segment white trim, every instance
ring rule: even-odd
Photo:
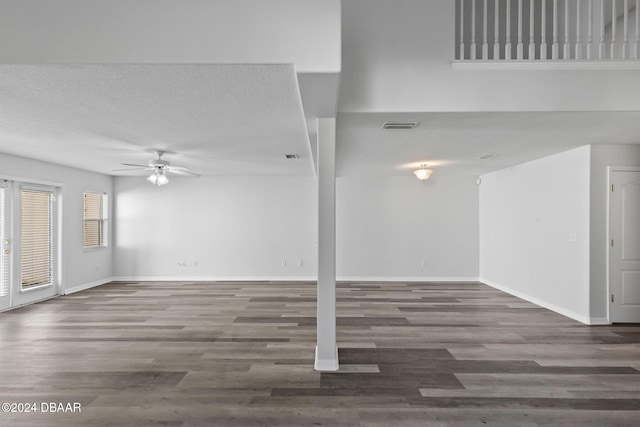
[[[592,323],[592,319],[588,317],[564,308],[521,292],[485,279],[480,278],[480,282],[499,290],[507,293],[534,304],[550,310],[567,317],[588,325]],[[594,318],[594,320],[598,320],[598,318]]]
[[[525,60],[502,60],[498,61],[492,60],[455,60],[451,62],[451,66],[454,71],[475,71],[498,70],[515,70],[536,71],[559,70],[563,71],[586,70],[636,70],[640,69],[640,61],[631,60],[627,61],[583,61],[575,60],[569,61],[559,60],[555,61]]]
[[[114,279],[112,277],[108,277],[110,278],[100,279],[100,280],[84,284],[72,287],[63,291],[63,295],[67,295],[88,289],[108,283],[113,281]]]
[[[363,281],[370,282],[478,282],[480,278],[473,276],[424,276],[422,277],[416,276],[352,276],[338,276],[337,280],[342,282],[347,281],[354,281],[359,282]]]
[[[111,279],[114,281],[313,281],[317,281],[317,276],[116,276]],[[340,276],[335,279],[341,282],[479,282],[478,277],[472,276],[439,276],[417,277],[413,276],[409,277],[396,276],[392,277],[380,276]]]
[[[201,281],[315,281],[317,280],[316,276],[116,276],[111,279],[114,281],[188,281],[194,282]]]
[[[318,349],[316,345],[315,353],[315,357],[314,370],[322,372],[334,372],[339,370],[338,349],[336,345],[335,358],[331,359],[318,359]]]
[[[600,317],[593,317],[588,320],[590,320],[589,323],[591,325],[610,325],[611,323],[608,318]]]

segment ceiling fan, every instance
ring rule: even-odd
[[[117,169],[113,171],[153,171],[147,179],[150,182],[155,185],[160,186],[167,184],[169,181],[167,174],[173,174],[197,177],[202,175],[192,172],[190,168],[182,166],[171,166],[170,162],[162,159],[162,156],[166,153],[165,151],[155,150],[154,153],[158,158],[150,160],[147,165],[142,165],[126,163],[120,163],[124,166],[128,166],[131,168]]]

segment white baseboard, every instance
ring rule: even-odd
[[[482,278],[478,280],[487,285],[537,305],[548,309],[562,315],[588,325],[593,324],[591,323],[592,319],[588,317],[548,302],[510,288]]]
[[[314,281],[318,280],[316,276],[119,276],[111,278],[114,281],[191,281],[195,282],[200,281]],[[347,282],[477,282],[479,277],[459,276],[434,276],[414,277],[398,276],[394,277],[378,276],[339,276],[336,281]]]
[[[102,279],[100,280],[85,284],[76,286],[68,289],[63,290],[63,295],[68,295],[77,292],[81,291],[98,286],[108,283],[114,280],[114,279],[110,277],[108,278]]]
[[[318,349],[316,345],[315,355],[315,359],[314,368],[316,371],[327,372],[334,372],[339,370],[338,349],[336,345],[335,352],[335,357],[332,359],[318,359]]]
[[[350,282],[348,281],[361,282],[477,282],[479,281],[478,277],[466,276],[389,276],[338,276],[336,281],[343,281]]]
[[[596,317],[592,317],[588,320],[590,320],[589,324],[592,325],[610,325],[611,323],[608,318]]]
[[[117,276],[112,278],[112,281],[136,281],[182,281],[197,282],[201,281],[206,282],[229,281],[316,281],[316,277],[312,276]]]

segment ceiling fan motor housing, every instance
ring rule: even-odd
[[[163,168],[170,165],[170,162],[159,159],[155,160],[151,160],[149,161],[149,165],[150,167]]]

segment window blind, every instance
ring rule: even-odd
[[[107,195],[98,193],[85,192],[83,196],[83,248],[93,248],[106,246],[106,224],[108,207],[107,206]]]
[[[52,229],[52,214],[51,209],[52,193],[48,191],[21,189],[21,268],[22,288],[48,284],[53,282]]]
[[[0,297],[4,297],[8,295],[9,291],[9,256],[4,251],[5,246],[6,248],[5,242],[8,238],[7,231],[6,204],[5,205],[6,192],[6,188],[0,188],[0,240],[2,243],[2,251],[0,254]]]

